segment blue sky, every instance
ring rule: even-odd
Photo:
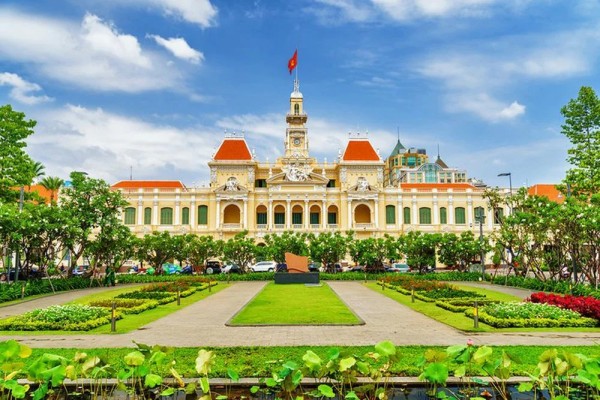
[[[283,153],[285,122],[293,81],[287,70],[287,61],[298,47],[298,71],[308,119],[311,156],[332,162],[348,139],[348,132],[365,132],[384,158],[393,150],[398,133],[404,146],[424,148],[434,160],[439,146],[442,160],[493,186],[508,186],[507,179],[496,174],[511,171],[513,186],[561,181],[568,166],[565,160],[569,143],[562,134],[560,109],[585,85],[597,89],[600,48],[599,1],[505,0],[100,0],[3,0],[0,4],[0,104],[9,104],[39,122],[27,146],[32,157],[46,165],[46,174],[66,178],[71,170],[81,170],[112,183],[129,178],[131,166],[134,179],[178,179],[190,186],[205,184],[209,177],[207,164],[226,131],[244,132],[259,161],[274,160]]]

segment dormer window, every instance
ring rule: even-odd
[[[300,114],[300,108],[299,104],[295,104],[294,107],[294,114],[296,114],[296,115]]]

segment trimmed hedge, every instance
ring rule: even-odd
[[[138,314],[147,310],[155,308],[159,305],[158,301],[149,299],[140,299],[118,298],[112,298],[114,299],[101,300],[93,301],[89,303],[90,306],[97,307],[101,307],[111,309],[114,302],[116,310],[125,314]]]
[[[528,300],[533,303],[541,303],[548,304],[575,311],[586,317],[590,317],[600,321],[600,300],[590,296],[574,296],[568,295],[564,296],[548,293],[539,292],[537,293],[533,293]]]
[[[154,300],[158,302],[158,304],[166,304],[174,301],[177,299],[176,294],[171,293],[167,292],[146,292],[137,290],[139,291],[132,291],[134,292],[122,293],[114,298],[135,299],[149,299]]]
[[[479,321],[497,328],[524,327],[532,327],[536,328],[551,327],[595,327],[598,322],[594,319],[581,317],[572,319],[563,318],[559,319],[539,318],[524,319],[508,318],[497,318],[487,313],[483,310],[479,308]],[[471,308],[465,311],[465,315],[471,318],[474,318],[474,310]]]
[[[435,302],[438,307],[445,309],[449,311],[459,313],[463,312],[468,309],[474,307],[474,302],[477,301],[479,306],[496,303],[500,302],[496,300],[492,300],[477,298],[461,298],[459,299],[449,299],[439,300]]]
[[[100,307],[95,307],[75,305],[66,305],[64,306],[53,306],[43,309],[38,309],[16,316],[5,319],[0,321],[0,330],[17,331],[63,330],[64,331],[87,331],[111,322],[111,311]],[[121,319],[120,313],[116,313],[116,318]]]

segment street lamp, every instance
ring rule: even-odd
[[[480,253],[482,278],[485,282],[485,259],[484,244],[483,229],[483,225],[485,221],[485,216],[483,208],[479,207],[477,210],[477,213],[475,217],[475,221],[479,223],[480,233],[479,242],[480,240]]]
[[[505,172],[507,173],[502,173],[498,174],[498,177],[508,176],[509,178],[509,184],[510,196],[512,196],[512,177],[511,172]],[[511,203],[509,204],[510,212],[512,215],[512,205]]]
[[[20,259],[20,248],[17,248],[17,251],[15,255],[15,270],[14,283],[18,282],[19,272],[21,260]],[[20,186],[19,205],[19,213],[22,213],[23,206],[24,200],[24,186]],[[10,270],[9,272],[9,277],[10,275]]]

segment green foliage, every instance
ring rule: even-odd
[[[345,257],[347,250],[348,244],[350,240],[348,236],[344,236],[339,232],[325,232],[317,235],[313,234],[309,234],[309,251],[311,259],[315,261],[319,261],[324,266],[332,265],[341,260]]]
[[[53,306],[43,309],[37,309],[18,316],[8,318],[0,321],[0,330],[26,331],[45,330],[86,331],[108,323],[109,323],[111,318],[109,310],[99,307],[94,307],[79,305],[65,305],[61,306]],[[119,313],[116,318],[120,318]]]
[[[137,242],[137,249],[136,253],[139,259],[144,261],[153,266],[156,270],[160,270],[163,264],[172,259],[177,254],[178,248],[178,241],[167,231],[157,232],[159,231],[155,231],[150,234],[146,235]]]
[[[234,262],[243,269],[249,265],[255,257],[256,253],[256,246],[254,238],[248,237],[248,230],[239,233],[223,244],[223,253],[224,259]]]
[[[508,328],[513,327],[517,328],[522,327],[538,328],[549,327],[595,327],[597,324],[597,320],[590,318],[567,318],[563,317],[557,318],[543,318],[539,317],[525,318],[508,318],[496,317],[487,313],[484,308],[479,310],[479,321],[480,321],[496,328]],[[465,312],[466,315],[472,318],[474,314],[473,309],[467,309]]]
[[[113,303],[114,303],[116,310],[124,314],[138,314],[144,311],[155,308],[160,304],[157,301],[148,299],[136,299],[116,298],[111,299],[93,301],[89,303],[90,306],[95,307],[100,307],[112,309]]]
[[[158,304],[166,304],[175,301],[177,298],[176,294],[169,292],[145,291],[138,290],[133,292],[123,293],[116,296],[116,298],[133,299],[149,299],[154,300],[158,302]]]
[[[405,255],[408,265],[423,273],[427,266],[436,266],[436,248],[440,241],[440,234],[434,234],[424,233],[420,231],[412,231],[401,237],[401,246],[400,244],[401,253]]]
[[[280,234],[268,234],[264,236],[264,240],[267,247],[270,258],[279,263],[285,263],[285,253],[288,252],[302,256],[308,256],[309,252],[307,243],[308,235],[307,233],[285,231]]]

